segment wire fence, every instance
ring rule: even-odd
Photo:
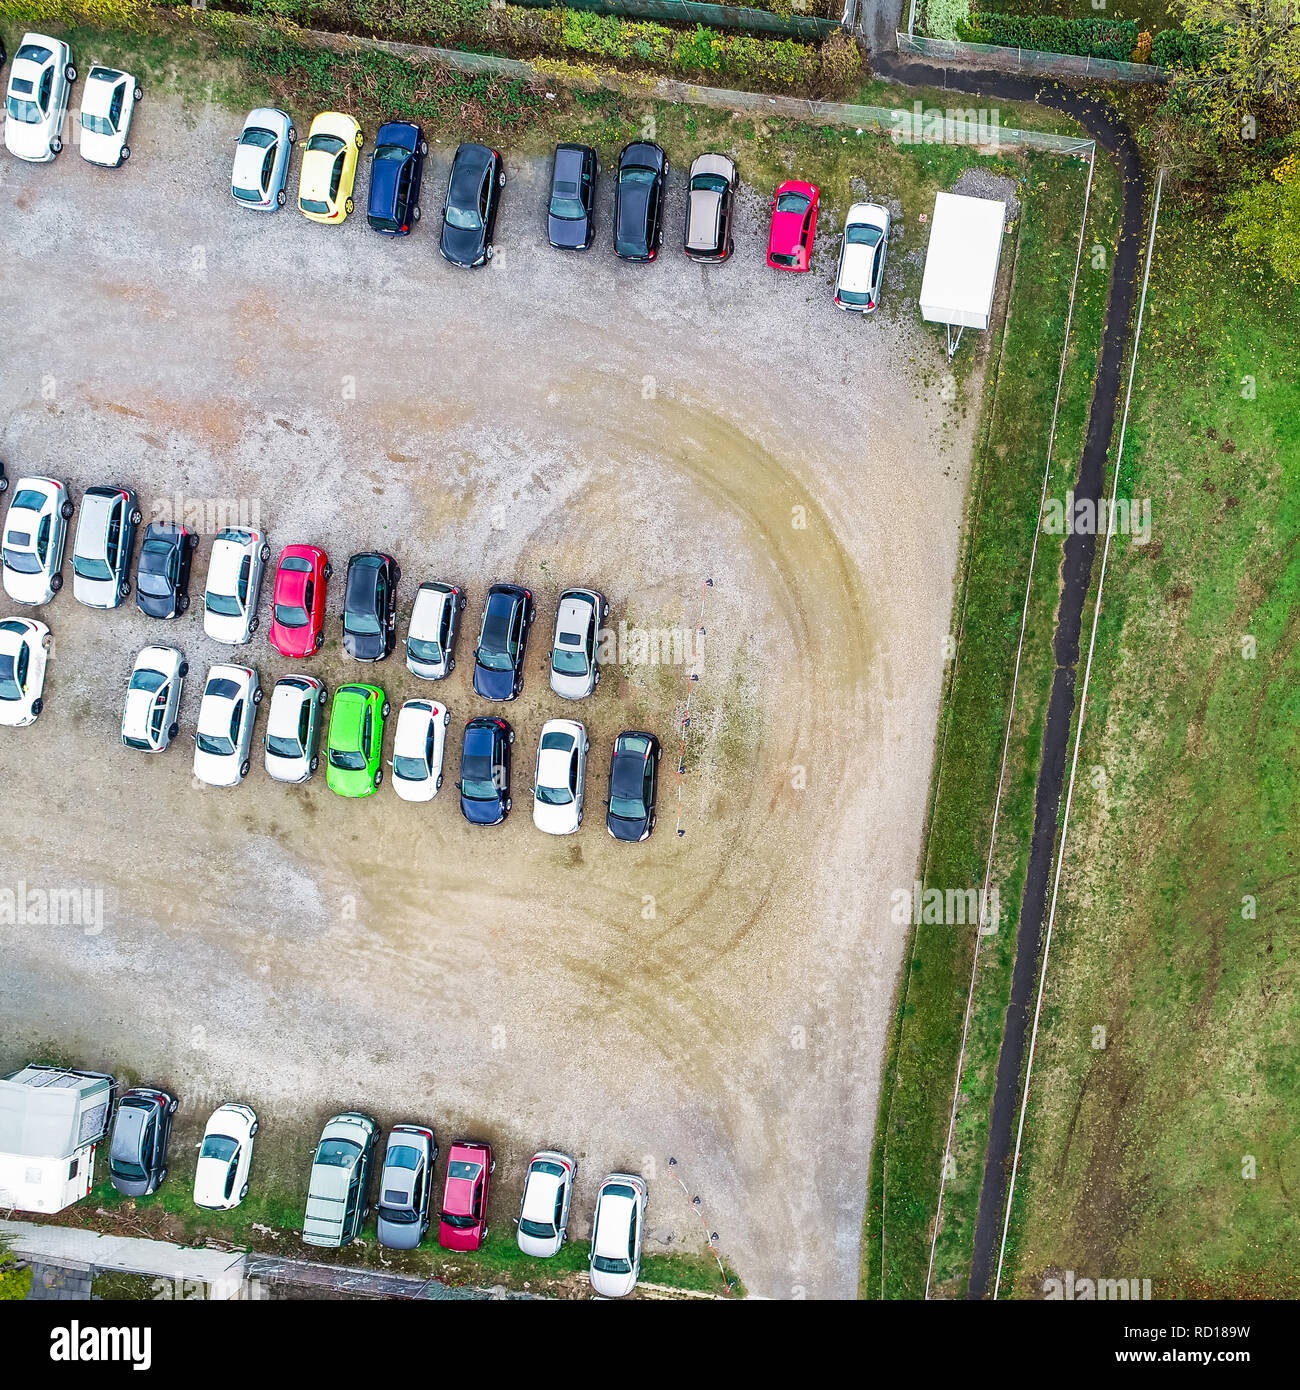
[[[841,20],[802,15],[782,15],[763,9],[707,3],[702,0],[511,0],[515,3],[536,8],[564,8],[633,18],[773,34],[817,43],[843,25]]]
[[[1166,71],[1158,66],[1078,55],[1060,54],[1025,48],[969,43],[957,40],[937,39],[909,33],[897,32],[897,42],[899,54],[914,54],[953,61],[977,61],[1002,70],[1052,75],[1086,76],[1104,80],[1138,83],[1160,83],[1166,80]]]

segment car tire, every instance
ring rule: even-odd
[[[390,703],[385,699],[381,709],[381,718],[388,719],[390,712]]]
[[[63,586],[63,576],[60,574],[54,574],[50,580],[50,587],[53,592],[57,593]]]
[[[411,210],[410,218],[412,223],[420,222],[421,217],[421,208],[417,203]]]
[[[179,730],[177,724],[173,723],[168,730],[168,742],[173,741],[177,736]]]
[[[134,90],[133,95],[135,101],[138,102],[143,99],[143,89],[137,85]]]
[[[129,160],[130,156],[130,150],[129,146],[124,145],[120,151],[119,160],[119,165]]]
[[[200,539],[198,533],[192,533],[187,537],[188,544],[191,550],[197,550]]]
[[[61,152],[63,145],[62,140],[57,136],[51,139],[49,147],[52,154],[56,155]]]
[[[513,730],[510,730],[508,737],[508,741],[511,745],[515,740],[515,735]]]
[[[48,651],[52,645],[53,637],[51,633],[47,631],[42,637],[41,642],[42,649]]]
[[[485,254],[488,261],[492,260],[494,256],[494,248],[490,243],[486,248]]]
[[[247,1182],[242,1185],[240,1192],[240,1202],[246,1197],[248,1190],[248,1184]]]
[[[70,499],[65,501],[61,504],[60,511],[60,515],[66,520],[71,519],[74,511],[74,504]]]
[[[394,566],[394,584],[400,582],[402,572],[399,566]]]
[[[435,788],[435,792],[440,789],[443,783],[443,775],[439,773],[436,783]]]
[[[318,702],[321,706],[325,705],[328,697],[327,692],[323,687],[318,696]]]
[[[271,553],[269,545],[264,543],[260,550],[260,559],[264,564],[270,559]]]
[[[507,797],[505,804],[505,810],[508,814],[512,807],[512,799]]]
[[[166,1179],[168,1172],[169,1171],[165,1168],[161,1170],[154,1188],[155,1192],[162,1186]]]
[[[319,651],[323,645],[324,638],[323,631],[317,633],[314,644],[314,650]]]
[[[33,701],[31,708],[33,717],[39,717],[43,709],[43,699],[39,697]]]
[[[277,192],[277,207],[284,207],[287,202],[287,195],[286,190],[282,189]]]
[[[188,662],[183,661],[178,668],[178,675],[183,678],[188,675],[189,669]]]
[[[364,136],[363,132],[359,130],[355,137],[355,142],[358,150],[362,149],[364,145]]]
[[[190,603],[190,599],[188,594],[183,594],[180,598],[178,606],[178,611],[183,613],[188,610]]]
[[[296,129],[293,125],[290,125],[287,134],[288,143],[291,145],[295,143],[297,138]]]
[[[248,631],[250,637],[257,631],[260,625],[260,619],[255,617],[249,622]]]
[[[131,524],[138,527],[141,523],[143,519],[142,511],[137,507],[131,514]]]
[[[427,156],[428,152],[427,140],[421,139],[419,147],[419,151],[422,156]]]
[[[310,774],[314,774],[317,770],[319,765],[319,756],[313,756],[309,765],[309,770]]]
[[[374,777],[373,785],[376,787],[380,786],[383,780],[383,770],[381,768],[376,770]]]
[[[461,596],[458,601],[458,610],[463,611],[467,605],[467,600],[465,596]]]
[[[448,674],[455,669],[455,659],[451,658],[448,662],[448,666],[447,668]]]
[[[260,685],[253,693],[253,702],[255,706],[262,702],[264,693]]]
[[[247,776],[251,766],[250,761],[246,759],[242,763],[240,767],[240,774],[241,779]]]
[[[507,175],[505,170],[502,167],[499,173],[499,187],[505,187],[507,180]]]
[[[249,1134],[250,1139],[256,1136],[260,1126],[260,1121],[255,1120],[250,1127]]]
[[[354,201],[351,197],[345,200],[344,209],[346,215],[350,216],[354,211]]]
[[[77,76],[77,72],[75,66],[71,63],[65,66],[65,74],[66,80],[70,83],[75,83]]]
[[[445,709],[443,719],[444,726],[448,726],[450,719],[450,714],[448,710]]]
[[[326,582],[332,577],[333,571],[332,564],[327,562],[323,568],[323,577]]]

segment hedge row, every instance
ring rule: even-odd
[[[1201,35],[1178,29],[1165,29],[1156,33],[1152,44],[1151,61],[1160,67],[1196,69],[1208,58],[1208,45]]]
[[[1050,15],[1025,16],[983,12],[974,12],[966,19],[957,21],[958,38],[967,42],[1017,47],[1049,52],[1101,58],[1119,61],[1130,61],[1138,39],[1138,25],[1132,20],[1086,19],[1071,19]]]

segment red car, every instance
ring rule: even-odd
[[[326,553],[318,547],[307,545],[289,545],[282,551],[274,584],[272,622],[268,635],[271,645],[284,656],[292,658],[306,657],[322,646],[327,582],[332,572]]]
[[[819,198],[819,187],[805,182],[793,180],[779,184],[773,206],[767,261],[768,267],[806,273],[810,268],[810,256],[815,235]]]
[[[486,1233],[486,1214],[491,1173],[495,1166],[490,1145],[475,1140],[452,1144],[448,1156],[439,1231],[439,1244],[445,1249],[456,1251],[472,1251],[480,1248]]]

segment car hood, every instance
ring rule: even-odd
[[[240,645],[248,640],[247,617],[241,616],[229,616],[215,613],[209,609],[205,609],[203,626],[206,634],[215,640],[231,645]]]
[[[478,261],[485,253],[485,240],[486,228],[473,231],[453,227],[444,222],[441,241],[442,250],[445,256],[457,264],[470,265]]]
[[[461,795],[461,809],[467,820],[474,824],[487,825],[497,824],[504,819],[504,803],[502,799],[487,801],[472,800]]]
[[[193,769],[194,775],[207,784],[216,787],[227,787],[237,785],[239,781],[239,771],[242,761],[238,748],[233,754],[226,756],[219,756],[207,753],[196,747],[194,755]]]
[[[82,155],[91,162],[106,163],[116,163],[124,142],[120,131],[114,135],[106,135],[81,129],[80,134],[80,147]]]
[[[119,597],[118,582],[114,580],[99,580],[86,578],[74,572],[73,591],[77,600],[87,606],[105,609],[115,607]]]
[[[589,219],[572,220],[557,218],[548,214],[548,238],[555,245],[567,248],[579,248],[585,245],[590,225]]]
[[[535,797],[533,807],[533,819],[536,827],[546,833],[559,835],[573,833],[577,828],[577,800],[565,805],[557,806],[539,802]]]
[[[552,667],[550,671],[550,684],[553,691],[564,698],[579,699],[585,697],[590,691],[594,677],[591,673],[583,676],[575,676],[557,673]]]
[[[343,641],[345,653],[355,659],[373,661],[381,659],[386,653],[386,640],[384,632],[376,634],[353,634],[345,631]]]
[[[401,1223],[386,1221],[381,1211],[378,1218],[378,1234],[380,1242],[387,1248],[398,1249],[415,1249],[420,1245],[423,1233],[420,1221]]]
[[[532,1236],[520,1231],[517,1236],[518,1247],[525,1254],[538,1258],[547,1258],[557,1253],[561,1247],[560,1240],[558,1236],[543,1239]]]
[[[17,157],[30,159],[42,159],[48,156],[49,149],[49,127],[43,122],[33,125],[29,125],[17,122],[6,115],[5,126],[5,144],[11,153]]]
[[[769,250],[784,254],[793,254],[799,250],[805,213],[781,212],[773,212],[770,233]]]
[[[7,594],[17,602],[32,604],[41,604],[46,602],[53,596],[47,575],[43,572],[35,574],[21,574],[5,566],[3,574],[3,586]]]
[[[476,662],[473,680],[473,686],[476,693],[487,699],[503,700],[511,698],[514,693],[514,672],[510,670],[500,671],[488,669]]]
[[[617,839],[629,842],[638,842],[644,838],[648,825],[648,817],[639,818],[634,820],[616,816],[611,813],[607,818],[607,825],[612,835]]]
[[[443,1248],[455,1251],[472,1251],[478,1249],[481,1241],[481,1228],[458,1228],[440,1221],[439,1243]]]
[[[225,1185],[229,1169],[228,1164],[218,1159],[201,1157],[196,1166],[193,1198],[196,1204],[207,1207],[222,1208],[229,1205],[235,1194],[228,1200],[225,1195]]]

